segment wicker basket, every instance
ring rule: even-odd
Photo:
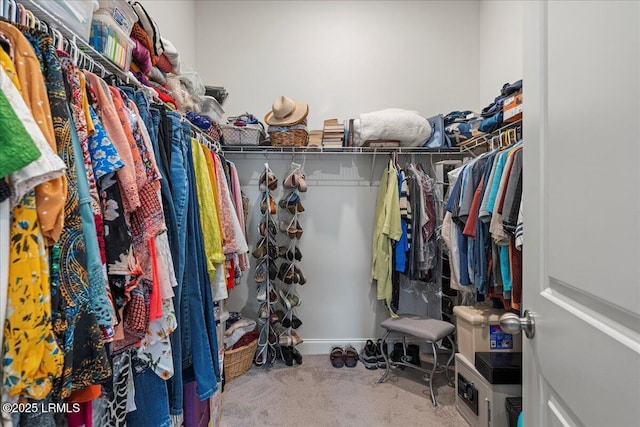
[[[244,374],[251,368],[258,342],[257,339],[245,346],[230,350],[226,350],[224,354],[224,370],[225,380],[228,382],[235,378]]]
[[[256,125],[236,126],[228,124],[220,124],[221,130],[224,140],[224,145],[259,145],[265,138],[264,131],[260,125]]]
[[[290,129],[285,132],[269,132],[270,137],[272,146],[288,146],[297,147],[306,146],[308,142],[308,131],[303,129]]]

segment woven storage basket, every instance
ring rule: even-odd
[[[246,373],[251,368],[258,342],[257,339],[247,345],[233,350],[226,350],[224,354],[224,371],[225,379],[227,382]]]
[[[220,124],[221,130],[224,140],[224,145],[259,145],[265,138],[264,132],[261,126],[259,125],[236,126],[228,124]]]
[[[308,131],[303,129],[290,129],[285,132],[269,132],[270,137],[272,146],[293,146],[297,147],[306,146],[308,142]]]

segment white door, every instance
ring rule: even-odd
[[[640,27],[640,4],[634,1],[562,1],[536,2],[525,5],[524,83],[525,93],[524,108],[524,222],[525,226],[523,308],[533,312],[535,319],[535,337],[523,339],[523,399],[526,427],[573,425],[598,426],[640,426]]]

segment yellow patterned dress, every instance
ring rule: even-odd
[[[60,376],[63,356],[57,345],[52,329],[49,280],[49,270],[43,238],[38,224],[35,200],[35,192],[31,191],[14,210],[10,234],[10,259],[7,313],[4,334],[4,386],[11,396],[21,395],[43,400],[50,392],[53,378]]]

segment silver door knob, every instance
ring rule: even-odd
[[[500,316],[499,322],[502,329],[506,332],[512,334],[519,334],[523,329],[527,338],[533,338],[535,333],[535,327],[534,316],[529,310],[525,310],[524,315],[521,319],[516,313],[506,313]]]

